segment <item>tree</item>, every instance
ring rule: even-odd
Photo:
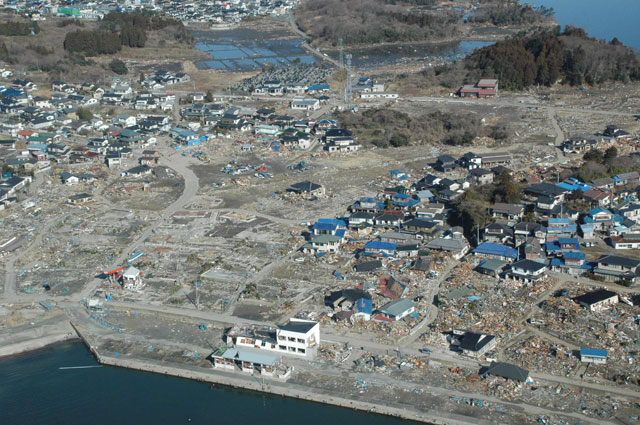
[[[93,118],[93,114],[89,109],[83,108],[77,108],[76,113],[76,114],[80,120],[85,121],[89,121]]]
[[[583,160],[588,161],[598,162],[598,163],[603,161],[603,155],[601,151],[596,149],[592,149],[588,151],[583,155]]]
[[[616,158],[618,155],[618,151],[616,147],[615,146],[611,146],[605,151],[604,158],[606,160],[610,160]]]
[[[123,75],[128,73],[128,70],[125,63],[122,61],[118,59],[114,59],[110,62],[109,66],[111,70],[115,73],[119,75]]]
[[[509,171],[505,170],[500,175],[498,180],[498,184],[494,193],[494,198],[500,197],[504,202],[511,203],[515,203],[520,201],[520,188],[518,184],[514,181]]]
[[[471,192],[466,190],[464,199],[459,202],[456,206],[454,214],[452,217],[451,225],[459,225],[463,227],[465,235],[468,237],[474,236],[476,231],[483,226],[489,219],[486,205],[482,201],[471,198],[473,197],[466,198]]]
[[[214,99],[211,90],[207,90],[205,97],[206,102],[210,103],[213,102]]]

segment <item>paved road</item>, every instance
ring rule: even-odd
[[[232,324],[239,324],[274,325],[274,323],[249,320],[225,314],[201,311],[184,308],[136,303],[116,302],[110,302],[106,303],[109,308],[115,308],[136,311],[157,313],[188,317],[208,321]],[[571,378],[532,372],[531,376],[535,379],[592,390],[596,390],[640,399],[640,392],[623,387],[591,383]],[[395,352],[400,347],[375,342],[350,336],[339,335],[330,327],[323,327],[321,331],[323,341],[342,343],[348,343],[355,347],[363,347],[368,351],[376,353]],[[482,366],[480,362],[460,356],[455,353],[432,347],[433,351],[429,358],[464,368],[478,369]],[[402,347],[400,353],[416,356],[424,356],[416,349]]]
[[[291,27],[292,31],[301,36],[304,40],[302,47],[316,56],[322,60],[330,63],[339,68],[339,62],[325,54],[320,51],[320,50],[313,47],[307,43],[308,35],[301,30],[297,24],[295,20],[295,16],[292,10],[288,13],[288,21]]]
[[[66,211],[64,214],[58,215],[51,218],[46,221],[45,224],[38,229],[32,242],[25,248],[21,248],[18,252],[13,254],[6,260],[4,292],[0,294],[0,299],[8,303],[19,302],[23,300],[16,292],[16,274],[14,264],[16,259],[24,254],[23,252],[28,251],[40,244],[43,236],[48,233],[51,228],[62,220],[69,214]]]
[[[428,307],[427,317],[408,335],[401,340],[402,345],[405,346],[409,345],[415,341],[421,334],[422,329],[431,324],[437,318],[438,308],[435,304],[435,299],[439,292],[442,283],[450,274],[455,267],[460,264],[460,260],[452,260],[440,274],[436,280],[431,281],[430,289],[429,293],[424,296],[431,301]]]
[[[163,153],[160,159],[159,163],[174,170],[184,178],[184,188],[182,194],[177,200],[170,204],[161,212],[160,217],[139,236],[126,247],[122,251],[119,257],[114,260],[110,265],[106,267],[107,270],[121,266],[128,258],[133,253],[154,233],[157,228],[169,220],[174,213],[183,208],[192,201],[199,188],[199,182],[197,177],[193,171],[188,167],[190,157],[185,157],[178,155],[168,158],[164,153],[169,149],[166,145],[162,146],[163,141],[159,141],[159,152]],[[71,298],[75,299],[82,299],[91,295],[102,282],[101,279],[95,278],[85,286],[82,291]]]

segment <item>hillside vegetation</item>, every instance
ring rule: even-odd
[[[477,136],[489,136],[501,141],[505,139],[507,134],[503,126],[482,126],[480,118],[473,114],[452,113],[439,111],[413,116],[397,110],[372,108],[357,113],[345,112],[338,116],[339,121],[347,128],[352,130],[362,144],[371,144],[381,148],[406,146],[411,144],[436,143],[442,143],[455,146],[471,144]]]
[[[308,34],[316,43],[336,45],[341,37],[345,45],[359,45],[395,42],[442,41],[462,36],[466,30],[475,25],[531,25],[546,20],[550,14],[548,9],[534,9],[526,5],[521,5],[517,1],[481,0],[482,7],[471,18],[464,22],[462,11],[451,7],[436,7],[441,3],[433,0],[315,0],[303,2],[296,9],[296,19],[300,28]]]
[[[640,80],[640,62],[634,52],[615,39],[610,42],[588,37],[583,29],[568,26],[562,34],[558,28],[533,35],[514,37],[477,50],[465,60],[465,68],[470,71],[469,79],[474,79],[480,76],[489,76],[499,79],[502,88],[518,90],[537,85],[549,86],[561,81],[574,86],[583,84],[596,85],[614,81],[627,82]]]
[[[296,9],[296,19],[302,30],[318,41],[336,44],[341,37],[345,45],[357,44],[423,40],[429,37],[442,39],[453,36],[459,33],[460,15],[453,12],[443,12],[438,15],[410,9],[407,5],[417,5],[418,0],[391,3],[384,0],[317,0],[304,2]]]
[[[190,37],[181,22],[171,18],[145,13],[133,13],[111,12],[104,17],[99,28],[95,30],[78,30],[67,33],[64,42],[64,49],[73,52],[81,52],[89,55],[112,54],[117,52],[124,46],[135,48],[144,48],[147,38],[147,31],[158,30],[173,27],[177,29],[175,36],[177,40],[189,41]]]

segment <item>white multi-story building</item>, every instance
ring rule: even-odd
[[[318,323],[312,321],[297,319],[291,319],[287,324],[275,327],[267,326],[235,326],[228,331],[226,335],[226,340],[227,344],[233,344],[237,347],[241,347],[254,348],[277,352],[282,354],[299,356],[304,357],[311,357],[315,356],[320,340],[320,328]]]

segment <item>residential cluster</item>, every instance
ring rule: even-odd
[[[131,11],[135,10],[162,11],[172,17],[187,23],[232,24],[240,22],[244,18],[263,16],[280,16],[287,15],[297,3],[297,0],[259,0],[247,1],[239,0],[208,2],[191,2],[187,4],[179,2],[159,0],[128,0],[124,2],[108,1],[77,3],[65,5],[49,2],[41,2],[37,3],[20,1],[4,5],[8,8],[27,14],[31,19],[36,21],[59,16],[92,21],[101,19],[110,12],[116,10]]]

